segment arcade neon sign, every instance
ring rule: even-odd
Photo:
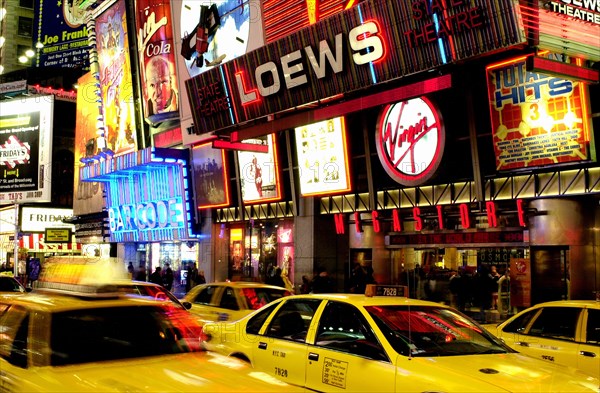
[[[181,197],[175,197],[167,200],[162,200],[142,202],[135,204],[129,204],[108,208],[108,214],[109,224],[111,232],[124,231],[134,231],[143,230],[180,228],[185,226],[184,211],[185,211]]]

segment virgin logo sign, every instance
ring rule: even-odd
[[[445,141],[445,135],[438,111],[427,98],[421,97],[386,106],[382,112],[376,129],[376,144],[379,157],[382,164],[387,173],[397,182],[406,186],[415,186],[423,184],[434,175],[442,158]]]

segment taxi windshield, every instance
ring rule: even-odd
[[[243,288],[242,291],[244,297],[248,305],[249,309],[255,310],[259,309],[265,305],[275,300],[291,294],[288,290],[264,287],[257,287],[255,288]]]
[[[107,307],[89,308],[53,313],[51,319],[51,365],[56,366],[112,360],[126,359],[188,352],[203,351],[200,340],[201,329],[190,322],[187,313],[172,306],[144,306]]]
[[[474,355],[479,354],[505,353],[513,351],[493,338],[480,327],[463,315],[450,309],[440,307],[418,306],[369,306],[365,307],[396,351],[405,356],[421,357],[440,356]]]

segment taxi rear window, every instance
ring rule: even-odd
[[[198,351],[202,350],[199,339],[200,329],[194,329],[195,325],[184,311],[173,307],[149,306],[129,306],[125,307],[111,307],[75,310],[52,314],[50,346],[51,350],[51,364],[55,366],[162,355]]]
[[[267,288],[243,288],[242,293],[247,303],[249,309],[255,310],[259,309],[265,305],[277,299],[290,295],[289,291],[283,289]]]

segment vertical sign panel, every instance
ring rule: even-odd
[[[239,171],[242,199],[246,204],[255,203],[263,203],[280,200],[282,196],[281,192],[279,171],[277,157],[276,145],[273,134],[259,138],[246,140],[242,142],[268,145],[270,150],[266,153],[262,153],[243,151],[238,152],[238,159]]]
[[[195,189],[196,203],[197,208],[201,209],[221,207],[230,205],[229,199],[227,170],[224,149],[212,149],[212,143],[209,142],[192,148],[193,173]]]

